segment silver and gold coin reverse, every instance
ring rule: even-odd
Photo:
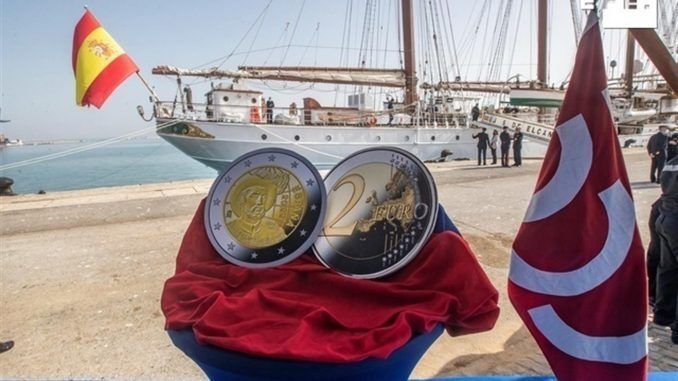
[[[232,263],[249,268],[260,268],[277,266],[291,261],[310,248],[321,229],[326,209],[326,196],[322,178],[313,165],[300,155],[288,150],[271,148],[253,151],[238,158],[214,181],[206,200],[204,220],[209,240],[220,255]]]
[[[325,178],[325,186],[328,192],[327,211],[321,232],[313,247],[315,254],[323,264],[346,276],[368,279],[381,277],[392,273],[403,267],[417,255],[434,229],[438,209],[437,192],[432,176],[423,163],[409,152],[396,148],[387,147],[366,149],[350,155],[331,170]]]

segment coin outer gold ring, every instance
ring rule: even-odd
[[[292,261],[310,248],[321,229],[326,211],[326,193],[322,177],[317,170],[307,159],[293,151],[279,148],[266,148],[247,153],[233,161],[226,170],[219,175],[211,187],[205,202],[204,224],[209,241],[217,252],[226,260],[240,266],[250,268],[264,268],[278,266]],[[229,230],[224,214],[224,204],[229,191],[242,176],[260,167],[278,167],[293,174],[303,186],[306,196],[305,212],[296,225],[283,240],[266,247],[248,247],[237,240]]]

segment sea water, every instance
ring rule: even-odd
[[[187,156],[160,138],[127,140],[71,155],[13,169],[0,170],[0,175],[14,179],[12,188],[15,193],[35,193],[41,190],[48,192],[114,186],[164,182],[193,179],[212,179],[216,177],[217,172]],[[95,143],[97,141],[85,141],[77,143],[12,146],[0,148],[0,165],[4,165],[57,153]]]

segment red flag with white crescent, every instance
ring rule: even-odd
[[[599,23],[596,13],[592,11],[579,45],[573,72],[552,139],[524,220],[513,243],[508,290],[511,301],[546,357],[557,379],[561,381],[588,380],[643,380],[647,378],[647,284],[643,249],[637,227],[631,189],[611,113]]]

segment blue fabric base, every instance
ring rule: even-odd
[[[393,352],[388,358],[383,360],[370,358],[356,363],[340,364],[307,362],[264,358],[226,350],[208,345],[200,345],[196,340],[191,330],[175,331],[168,331],[173,343],[198,365],[211,380],[246,381],[282,381],[286,380],[305,381],[357,381],[361,380],[380,381],[406,381],[419,360],[431,345],[444,331],[443,325],[438,325],[433,331],[414,337],[404,346]]]
[[[446,212],[440,203],[438,206],[438,212],[436,221],[434,229],[434,233],[438,233],[449,230],[461,235],[460,231],[458,229],[455,225],[452,220]]]

